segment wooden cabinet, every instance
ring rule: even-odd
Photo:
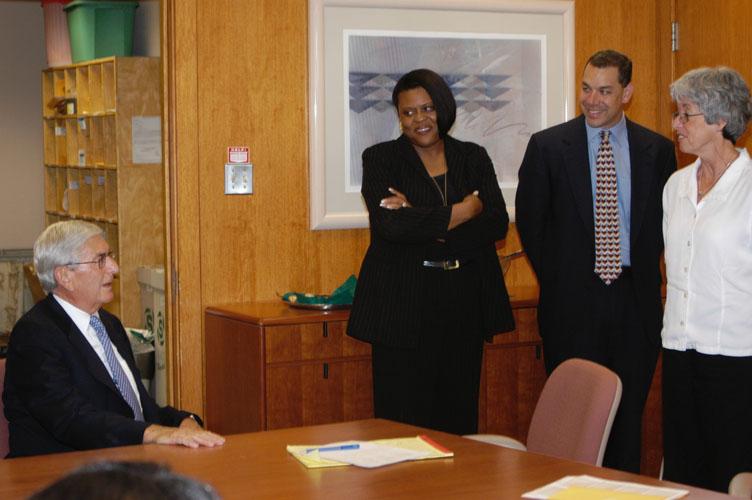
[[[207,308],[205,323],[206,367],[206,420],[208,428],[221,433],[236,433],[368,418],[373,416],[370,346],[344,335],[349,311],[318,312],[291,308],[281,303],[258,302],[242,304],[230,304]],[[479,432],[507,434],[524,441],[532,413],[545,379],[540,340],[537,336],[534,301],[520,297],[513,304],[518,327],[514,332],[498,336],[485,347],[481,386]]]
[[[321,312],[289,308],[286,304],[261,302],[210,307],[206,311],[206,422],[210,429],[226,434],[369,418],[373,416],[370,346],[345,336],[348,311]]]
[[[120,272],[114,284],[115,300],[104,307],[121,317],[125,325],[136,326],[141,323],[140,294],[136,271],[139,266],[163,267],[165,247],[164,212],[164,177],[161,156],[160,118],[161,114],[160,71],[159,58],[111,57],[68,66],[47,69],[42,72],[43,127],[45,178],[45,208],[47,225],[65,219],[81,219],[93,222],[102,227],[120,266]]]

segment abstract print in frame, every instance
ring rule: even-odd
[[[571,10],[559,8],[568,2],[526,2],[526,10],[516,1],[466,1],[461,4],[471,9],[453,9],[457,2],[438,0],[431,2],[431,8],[393,8],[409,2],[311,0],[323,8],[330,4],[333,10],[320,12],[324,23],[322,37],[312,37],[312,42],[324,42],[325,65],[317,65],[311,54],[311,229],[367,227],[367,212],[360,196],[362,174],[361,153],[370,145],[398,137],[400,132],[391,96],[396,81],[406,72],[421,67],[433,69],[447,81],[457,101],[457,118],[450,134],[459,139],[475,142],[485,147],[494,163],[499,183],[512,216],[518,168],[530,135],[536,131],[569,118],[572,90],[563,76],[571,73],[571,43],[564,43],[571,34]],[[432,21],[418,30],[383,29],[417,13]],[[448,26],[468,28],[468,31],[428,29],[428,25],[440,27]],[[390,4],[379,9],[364,8],[363,4],[386,3]],[[324,89],[313,84],[323,78]],[[550,71],[557,71],[556,79],[551,79]]]

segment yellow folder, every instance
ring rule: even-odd
[[[447,458],[455,456],[453,452],[445,448],[430,438],[424,435],[412,437],[394,438],[369,441],[371,443],[427,453],[426,455],[414,460],[423,460],[439,458]],[[316,445],[287,445],[287,451],[307,468],[315,468],[349,466],[349,464],[321,458],[316,448]],[[339,443],[327,443],[327,446],[346,445],[354,441],[344,441]]]

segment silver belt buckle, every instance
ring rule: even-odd
[[[454,259],[456,260],[448,261],[444,261],[443,264],[443,270],[454,270],[459,268],[460,266],[459,260]]]

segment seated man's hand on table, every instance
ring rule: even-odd
[[[178,428],[158,425],[150,425],[144,432],[143,443],[146,444],[152,443],[157,444],[180,445],[192,448],[221,446],[225,442],[225,438],[219,435],[204,429],[193,419],[189,417],[183,420]]]

